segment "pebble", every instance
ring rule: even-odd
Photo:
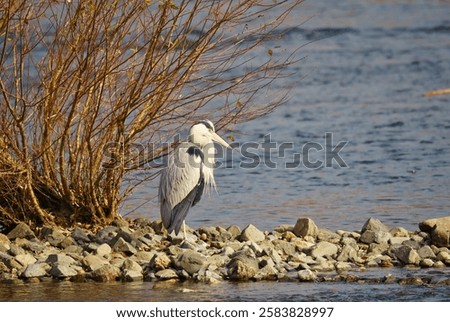
[[[420,232],[411,232],[399,227],[390,229],[376,218],[370,218],[358,232],[340,230],[335,232],[325,229],[319,229],[310,218],[299,218],[295,225],[282,225],[270,232],[263,232],[251,224],[241,230],[236,224],[227,228],[217,227],[202,227],[195,231],[188,227],[189,240],[185,241],[178,236],[168,236],[160,221],[138,220],[116,222],[93,233],[78,227],[68,230],[51,227],[42,227],[37,235],[26,224],[19,224],[7,234],[0,233],[0,282],[14,283],[22,281],[37,282],[48,279],[69,279],[73,281],[93,280],[103,282],[120,280],[128,282],[153,280],[168,281],[190,280],[199,282],[215,284],[225,280],[244,281],[248,280],[311,281],[321,282],[325,281],[368,282],[375,279],[351,275],[347,272],[406,265],[409,269],[431,268],[438,270],[450,265],[450,249],[442,243],[434,244],[432,234],[437,228],[429,223],[423,224]],[[414,283],[428,283],[429,279],[421,279],[407,278],[385,278],[376,282]]]

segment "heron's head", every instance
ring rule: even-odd
[[[230,145],[218,135],[215,132],[215,128],[212,122],[208,120],[202,120],[191,127],[189,134],[189,141],[201,147],[203,147],[209,143],[216,142],[220,144],[225,147],[230,147]]]

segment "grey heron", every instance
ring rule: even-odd
[[[214,189],[216,185],[213,172],[215,150],[213,144],[213,140],[225,147],[231,147],[228,143],[215,133],[215,128],[212,122],[208,120],[203,120],[194,125],[190,129],[188,142],[181,143],[169,157],[167,167],[162,170],[160,179],[159,192],[160,213],[162,221],[169,234],[174,230],[177,236],[183,223],[183,229],[184,237],[186,240],[185,225],[185,218],[190,208],[199,202],[205,189],[209,188]]]

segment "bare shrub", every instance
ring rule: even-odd
[[[294,62],[290,55],[278,57],[263,44],[281,35],[274,32],[299,1],[203,1],[146,1],[142,0],[114,1],[86,0],[81,1],[21,0],[0,0],[0,223],[6,225],[21,220],[37,225],[46,224],[73,225],[77,223],[98,224],[108,223],[116,217],[118,206],[137,183],[124,182],[124,177],[148,162],[167,153],[168,148],[161,145],[183,127],[195,120],[207,117],[215,122],[219,128],[261,116],[271,111],[285,100],[286,92],[275,96],[270,90],[273,81],[282,76],[286,66]],[[154,148],[144,151],[132,151],[140,143]]]

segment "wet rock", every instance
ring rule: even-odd
[[[299,281],[303,282],[307,282],[314,281],[317,279],[317,275],[315,273],[308,269],[304,269],[306,270],[302,270],[298,271],[298,277]]]
[[[362,233],[360,238],[360,242],[367,244],[377,243],[379,244],[383,243],[387,243],[392,236],[390,233],[382,230],[377,231],[375,230],[367,229]]]
[[[44,263],[35,263],[28,265],[22,275],[23,277],[28,278],[47,276],[47,271],[50,267],[48,264]]]
[[[102,282],[107,282],[114,281],[118,279],[120,275],[120,269],[112,265],[108,264],[107,264],[105,265],[104,265],[92,272],[92,277],[95,281]]]
[[[136,253],[138,253],[137,252],[136,248],[132,246],[129,242],[125,241],[122,237],[119,237],[115,243],[113,244],[112,249],[117,252],[121,252],[127,255],[132,255]]]
[[[419,227],[421,231],[429,233],[432,243],[438,246],[446,247],[450,247],[450,216],[446,216],[448,217],[443,217],[439,218],[429,219],[419,223]]]
[[[330,257],[336,254],[338,250],[337,246],[329,242],[323,241],[322,241],[318,243],[312,248],[311,255],[311,256],[316,258],[321,257]]]
[[[433,260],[429,258],[426,258],[421,260],[419,266],[425,268],[429,268],[433,267],[434,263],[434,261]]]
[[[104,243],[97,247],[96,251],[95,251],[98,256],[104,257],[111,254],[112,250],[110,246],[106,243]]]
[[[183,269],[191,275],[192,275],[198,272],[207,262],[207,258],[203,255],[191,250],[187,250],[180,255],[179,255],[176,261],[176,266],[182,269]]]
[[[178,279],[178,275],[175,270],[171,269],[164,269],[155,273],[156,278],[163,280],[176,279]]]
[[[312,219],[308,218],[299,218],[296,223],[293,229],[293,233],[297,236],[300,237],[311,236],[314,238],[316,238],[319,232],[319,230],[315,223],[314,223]]]
[[[352,269],[353,267],[350,263],[344,262],[336,262],[334,265],[337,272],[341,273]]]
[[[436,256],[431,247],[427,245],[425,245],[417,250],[417,251],[419,255],[422,259],[426,259],[428,258],[432,259],[436,258]]]
[[[393,252],[394,254],[402,263],[407,264],[413,264],[418,265],[421,259],[417,251],[410,247],[411,246],[402,245],[402,246],[395,248],[394,248]]]
[[[143,275],[142,273],[138,271],[125,269],[122,274],[122,280],[126,282],[131,282],[142,281],[143,279]]]
[[[58,278],[67,278],[75,276],[78,274],[77,270],[76,270],[68,265],[69,264],[62,264],[56,263],[58,264],[54,265],[50,271],[50,273],[53,277]]]
[[[227,266],[228,270],[227,273],[230,279],[235,280],[247,280],[253,278],[258,272],[259,268],[259,264],[253,253],[246,250],[235,252],[235,255],[230,261]]]
[[[35,234],[34,233],[27,224],[23,223],[19,223],[8,234],[7,236],[10,240],[14,240],[18,238],[22,238],[29,239],[36,238]]]
[[[241,232],[238,239],[241,241],[247,241],[260,242],[264,240],[265,236],[263,232],[258,229],[254,226],[250,224]]]
[[[371,217],[372,218],[369,218],[363,226],[361,232],[363,232],[363,233],[368,230],[370,230],[376,232],[389,232],[389,230],[387,226],[382,223],[379,219]]]

